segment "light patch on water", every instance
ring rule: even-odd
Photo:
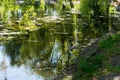
[[[32,72],[31,71],[29,68],[27,68],[23,65],[19,67],[15,66],[11,66],[10,63],[10,62],[9,58],[5,55],[4,51],[5,49],[3,45],[0,45],[0,80],[5,80],[5,78],[8,80],[43,80],[45,79],[41,76],[37,75]]]
[[[21,9],[18,9],[17,13],[18,11],[18,18],[22,18],[22,13]]]
[[[53,14],[53,18],[56,19],[58,18],[57,13],[54,9]]]
[[[60,57],[61,53],[61,49],[60,46],[61,48],[61,43],[56,39],[52,50],[51,57],[50,59],[52,63],[57,63]]]
[[[120,76],[116,76],[116,78],[115,76],[113,80],[120,80]]]

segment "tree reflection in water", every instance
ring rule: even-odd
[[[63,69],[66,64],[67,63],[69,62],[70,63],[74,61],[75,56],[78,56],[78,52],[75,50],[71,51],[70,46],[72,47],[73,46],[79,43],[80,46],[85,45],[91,38],[95,38],[98,33],[93,32],[96,31],[92,22],[91,19],[84,22],[85,18],[81,22],[81,24],[77,22],[80,20],[77,18],[77,15],[74,15],[70,14],[70,18],[72,18],[72,20],[66,20],[65,22],[57,23],[43,24],[42,28],[40,30],[31,32],[29,35],[21,37],[19,35],[18,37],[4,43],[5,51],[6,55],[9,57],[11,66],[15,66],[17,65],[19,67],[23,65],[30,69],[32,73],[35,73],[40,75],[48,79],[53,76],[57,73],[62,69]]]
[[[40,6],[36,6],[36,8],[35,12],[34,12],[33,5],[28,5],[26,0],[26,5],[24,5],[28,8],[23,8],[21,5],[23,13],[27,15],[27,17],[23,17],[23,22],[26,23],[26,21],[32,21],[28,18],[31,18],[31,16],[28,16],[28,13],[33,16],[34,13],[39,13],[36,15],[39,16],[40,19],[45,17],[49,15],[52,16],[57,20],[57,19],[61,14],[61,19],[63,19],[63,21],[55,21],[49,22],[51,19],[47,22],[46,19],[43,21],[35,19],[35,21],[41,24],[42,23],[39,30],[31,32],[26,36],[18,36],[15,38],[11,40],[6,42],[3,44],[5,48],[5,56],[6,54],[8,58],[9,57],[11,66],[17,66],[19,67],[23,65],[31,70],[32,73],[35,73],[44,77],[46,78],[44,79],[48,79],[53,76],[57,73],[62,69],[63,69],[67,62],[68,63],[72,63],[74,60],[75,56],[78,56],[78,50],[76,50],[75,51],[74,46],[78,45],[79,46],[78,49],[81,49],[81,47],[85,46],[90,40],[99,36],[103,35],[103,32],[107,32],[108,30],[108,25],[102,23],[106,23],[107,21],[107,19],[103,20],[102,19],[104,16],[102,18],[99,16],[91,18],[91,16],[85,17],[87,16],[82,16],[79,14],[67,13],[67,11],[62,11],[62,0],[59,0],[59,5],[57,5],[58,9],[56,9],[53,5],[52,9],[50,6],[45,6],[45,4],[44,4]],[[38,14],[43,11],[43,13],[45,9],[46,14],[40,13],[42,14]],[[65,10],[69,9],[67,4],[67,6],[65,6]],[[42,10],[38,10],[41,6]],[[6,12],[9,10],[7,9],[4,11]],[[41,3],[44,3],[44,0],[42,0],[43,2]],[[72,8],[72,3],[71,2],[71,6]],[[37,18],[35,15],[34,18]],[[73,6],[74,8],[75,6],[75,5]],[[70,1],[72,0],[68,0]]]
[[[63,68],[62,66],[64,66],[67,59],[66,49],[64,49],[68,46],[64,43],[66,43],[66,37],[61,37],[64,35],[62,34],[58,35],[60,36],[56,36],[56,32],[55,34],[51,34],[49,29],[47,29],[43,28],[43,29],[38,30],[40,31],[33,32],[28,36],[30,37],[22,37],[16,38],[12,40],[7,42],[4,44],[5,50],[6,55],[9,57],[11,66],[15,66],[17,65],[19,67],[23,65],[24,65],[32,70],[31,71],[36,73],[48,79],[52,76],[54,76],[57,72]]]

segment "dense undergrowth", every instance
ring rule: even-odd
[[[89,57],[86,59],[82,57],[79,57],[77,68],[77,72],[74,75],[72,79],[73,80],[92,80],[97,79],[101,76],[107,75],[113,73],[120,72],[120,65],[115,66],[113,65],[112,65],[111,61],[113,57],[118,56],[120,55],[120,34],[115,34],[113,35],[112,35],[106,38],[101,40],[100,42],[99,40],[99,45],[98,43],[99,48],[95,55],[93,55]]]

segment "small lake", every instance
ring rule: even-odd
[[[15,35],[12,39],[5,41],[1,40],[0,43],[0,80],[49,80],[62,70],[67,63],[73,63],[76,58],[79,54],[81,48],[86,46],[88,42],[92,41],[94,39],[99,37],[103,35],[109,31],[109,27],[108,26],[103,19],[103,15],[95,18],[90,18],[83,16],[82,16],[78,13],[75,12],[75,10],[68,10],[64,11],[64,10],[60,13],[57,9],[49,7],[50,8],[46,8],[45,12],[37,17],[35,18],[31,18],[30,20],[36,23],[36,27],[40,27],[37,30],[28,32],[28,34],[24,35]],[[118,23],[114,21],[118,18],[114,17],[111,21],[112,27],[116,30],[118,30],[118,25],[120,25],[115,23]],[[22,17],[21,13],[19,17]],[[114,22],[113,24],[112,22],[113,20]],[[20,9],[19,12],[21,12]],[[12,25],[15,26],[17,25]]]

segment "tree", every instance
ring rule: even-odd
[[[74,4],[73,4],[72,0],[69,0],[71,8],[74,8]]]
[[[80,6],[80,10],[82,14],[91,14],[95,16],[98,15],[104,15],[108,14],[109,4],[108,0],[81,0]]]

